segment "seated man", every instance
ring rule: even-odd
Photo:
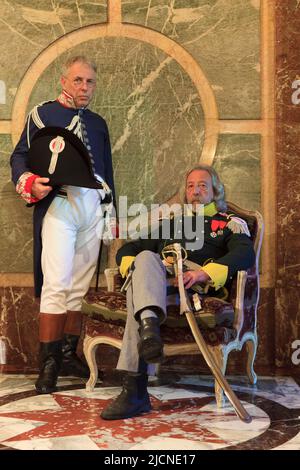
[[[106,420],[123,419],[136,416],[150,410],[151,406],[147,389],[148,375],[152,373],[154,364],[161,361],[163,354],[163,345],[160,335],[160,325],[166,318],[167,285],[165,264],[160,257],[164,247],[177,241],[180,231],[176,230],[175,223],[171,222],[171,234],[169,240],[163,238],[153,239],[141,239],[127,243],[117,252],[117,261],[123,278],[127,275],[130,267],[134,264],[131,281],[127,290],[127,318],[122,347],[117,368],[126,371],[122,393],[102,411],[101,417]],[[203,236],[203,245],[198,249],[188,248],[187,240],[182,236],[180,244],[186,247],[188,260],[198,264],[200,268],[184,272],[183,277],[185,289],[189,289],[196,284],[210,284],[216,290],[230,282],[238,270],[246,270],[255,263],[255,255],[246,221],[226,213],[226,207],[224,187],[214,169],[205,165],[198,165],[187,172],[185,180],[185,191],[184,202],[189,204],[192,209],[192,219],[196,217],[197,206],[204,204],[204,218],[201,233],[196,233],[195,240]]]

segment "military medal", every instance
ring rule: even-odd
[[[223,229],[226,225],[227,223],[226,221],[218,220],[212,220],[211,223],[211,227],[212,231],[209,235],[213,238],[217,237],[217,235],[223,235]]]

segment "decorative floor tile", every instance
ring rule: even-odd
[[[19,441],[17,442],[10,441],[10,447],[21,450],[100,450],[89,437],[80,435],[78,436],[72,436],[55,438],[41,439]]]
[[[233,449],[300,449],[300,408],[299,394],[300,388],[291,377],[260,377],[257,386],[253,387],[247,385],[245,378],[236,377],[229,380],[246,409],[252,417],[252,422],[248,424],[240,421],[229,402],[222,408],[217,408],[214,396],[213,380],[209,377],[197,376],[186,376],[162,386],[152,385],[148,388],[153,409],[148,413],[141,416],[125,420],[105,421],[100,418],[100,413],[110,400],[120,393],[120,387],[98,385],[93,392],[86,392],[83,380],[68,378],[59,379],[57,392],[49,395],[37,395],[34,389],[35,376],[10,376],[0,376],[0,444],[2,448],[41,450],[149,450],[196,450]]]

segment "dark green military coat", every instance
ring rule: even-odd
[[[255,254],[251,238],[245,233],[249,233],[245,222],[231,214],[217,212],[214,216],[203,216],[202,220],[194,215],[190,217],[177,217],[171,220],[167,220],[161,221],[159,227],[150,234],[148,238],[140,238],[126,244],[119,249],[116,256],[117,263],[120,265],[123,256],[135,256],[146,249],[161,255],[162,249],[166,246],[173,243],[178,242],[187,249],[188,259],[202,266],[210,262],[214,262],[228,267],[228,274],[226,283],[232,279],[238,270],[245,270],[253,266],[255,262]],[[193,238],[190,238],[191,229],[188,233],[187,226],[192,228],[195,232]],[[168,230],[167,223],[170,223],[170,231],[168,235],[164,236]],[[203,246],[199,248],[198,246],[193,248],[193,244],[201,245],[203,240]]]

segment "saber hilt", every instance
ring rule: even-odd
[[[126,292],[130,285],[132,281],[132,277],[135,266],[134,267],[134,262],[130,265],[129,272],[125,281],[120,290],[121,293]]]

